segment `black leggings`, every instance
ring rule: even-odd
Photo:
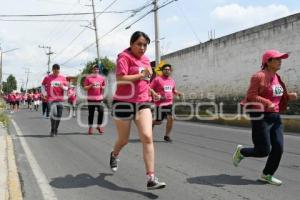
[[[47,102],[42,102],[42,110],[43,116],[46,112],[46,117],[49,117],[50,110],[49,107],[49,103]]]
[[[92,127],[94,119],[94,113],[97,107],[98,112],[98,116],[97,125],[101,125],[103,121],[104,110],[103,108],[102,101],[88,101],[88,124],[91,128]]]
[[[251,113],[249,117],[257,117],[263,114],[263,118],[259,120],[251,120],[252,126],[252,139],[254,146],[253,148],[245,148],[241,149],[241,154],[246,157],[268,157],[267,162],[263,171],[264,175],[273,175],[278,168],[283,152],[283,127],[280,115],[277,113]]]
[[[50,117],[51,125],[51,131],[57,131],[60,121],[60,120],[62,116],[63,109],[63,105],[62,102],[51,102],[50,105],[50,109],[51,113]]]

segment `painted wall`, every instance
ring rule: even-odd
[[[261,63],[261,56],[266,49],[277,49],[283,52],[290,52],[290,56],[288,60],[283,60],[281,69],[279,73],[280,74],[290,90],[300,93],[300,13],[238,32],[184,49],[162,56],[162,59],[173,65],[174,69],[173,77],[176,80],[178,89],[182,91],[189,97],[201,99],[212,93],[218,97],[244,96],[246,92],[250,79],[251,75],[260,69]]]

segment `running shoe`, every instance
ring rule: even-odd
[[[172,142],[172,139],[168,136],[164,136],[164,141],[167,142]]]
[[[113,172],[116,172],[118,168],[118,163],[119,159],[113,156],[113,152],[111,152],[110,157],[110,167]]]
[[[92,135],[93,133],[92,127],[89,127],[88,131],[88,135]]]
[[[102,134],[103,136],[104,130],[104,128],[102,127],[98,127],[96,128],[101,136]]]
[[[236,168],[238,166],[241,161],[244,157],[241,153],[240,150],[244,147],[241,145],[237,145],[236,149],[233,155],[233,164]]]
[[[262,174],[259,179],[261,181],[274,185],[280,186],[282,183],[282,181],[276,178],[271,175],[268,175]]]
[[[51,130],[50,135],[50,137],[54,137],[55,135],[54,130]]]
[[[158,178],[154,176],[152,178],[147,181],[147,189],[150,190],[162,189],[166,187],[166,183],[163,182],[159,182]]]

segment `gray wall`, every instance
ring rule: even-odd
[[[204,98],[210,93],[214,93],[218,97],[224,97],[241,96],[245,95],[251,75],[260,69],[261,61],[261,56],[264,51],[268,49],[277,49],[283,52],[290,52],[290,56],[287,60],[283,60],[281,69],[279,72],[289,89],[300,93],[300,13],[294,15],[271,22],[238,32],[172,53],[162,56],[162,59],[170,63],[174,66],[174,71],[173,76],[177,83],[178,89],[182,91],[189,97]]]

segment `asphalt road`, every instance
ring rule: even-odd
[[[214,125],[208,125],[186,122],[175,122],[172,136],[173,144],[163,142],[164,124],[154,128],[154,139],[156,154],[156,173],[160,180],[165,181],[167,185],[166,189],[148,192],[146,188],[145,171],[142,156],[142,150],[134,123],[129,143],[123,150],[120,156],[119,170],[114,175],[109,169],[109,156],[116,137],[116,129],[109,116],[104,136],[95,134],[91,136],[86,134],[87,128],[79,126],[76,118],[61,122],[58,136],[53,138],[49,137],[50,120],[42,118],[40,112],[31,112],[26,109],[12,115],[17,128],[12,125],[9,130],[13,136],[18,169],[21,178],[24,198],[28,200],[49,199],[72,200],[119,200],[152,199],[175,200],[226,199],[234,200],[239,199],[292,200],[299,199],[300,177],[300,138],[296,135],[285,135],[285,152],[276,176],[283,181],[283,185],[279,187],[261,183],[257,180],[264,166],[266,159],[258,159],[250,158],[243,160],[238,168],[233,166],[231,158],[236,144],[251,145],[250,129],[231,128]],[[80,117],[86,124],[87,114],[85,110]]]

